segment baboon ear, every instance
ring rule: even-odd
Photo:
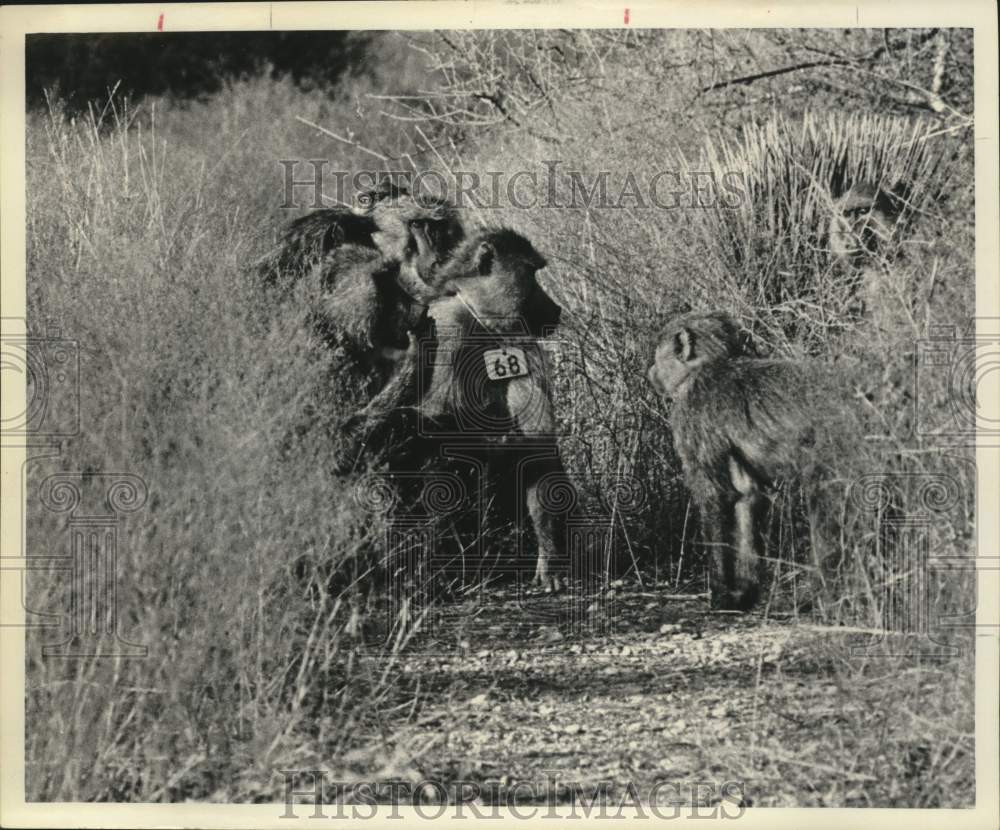
[[[482,242],[477,249],[475,256],[475,264],[479,275],[486,275],[490,274],[492,270],[495,253],[493,246],[488,242]]]
[[[685,363],[689,362],[695,357],[695,347],[694,336],[690,329],[684,327],[675,337],[674,351],[679,360]]]

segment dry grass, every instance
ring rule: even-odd
[[[249,279],[244,267],[262,241],[265,217],[253,209],[271,200],[264,181],[251,188],[248,157],[247,132],[255,126],[238,95],[230,111],[202,111],[222,124],[213,149],[191,145],[126,109],[72,125],[57,113],[33,118],[29,136],[29,277],[32,319],[53,318],[81,345],[82,435],[66,448],[59,469],[128,471],[141,477],[149,488],[149,502],[130,525],[119,562],[118,610],[125,636],[150,648],[147,659],[59,661],[40,656],[46,633],[28,639],[28,791],[34,798],[158,800],[209,796],[218,783],[238,775],[270,776],[273,767],[299,763],[303,732],[337,747],[349,741],[357,725],[378,715],[384,683],[353,668],[355,617],[366,594],[336,574],[363,570],[379,526],[353,498],[352,483],[331,476],[332,450],[321,414],[335,408],[328,391],[332,358],[307,327],[308,286],[280,305]],[[37,508],[29,516],[28,539],[33,551],[64,545],[65,518]],[[39,577],[31,591],[39,607],[59,607],[66,599],[64,582]],[[319,712],[340,711],[334,735],[314,734]],[[28,476],[34,488],[52,469],[38,464]]]

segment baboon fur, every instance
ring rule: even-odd
[[[377,250],[372,236],[379,230],[370,216],[358,215],[345,207],[334,207],[315,210],[288,223],[277,246],[256,262],[257,272],[264,282],[273,284],[281,277],[298,278],[308,273],[333,251],[345,245],[364,247]]]
[[[674,443],[683,468],[686,484],[701,512],[703,532],[711,547],[713,603],[720,608],[748,610],[759,598],[763,515],[769,496],[780,485],[793,481],[802,486],[809,509],[818,510],[818,487],[828,473],[829,452],[843,428],[837,417],[829,417],[841,406],[831,392],[837,385],[818,367],[795,361],[758,358],[750,351],[747,340],[731,318],[721,313],[690,313],[673,319],[665,328],[648,376],[655,389],[671,401],[670,420]],[[826,558],[818,539],[812,548],[817,565]]]

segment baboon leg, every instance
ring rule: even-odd
[[[735,578],[735,565],[736,551],[732,543],[734,511],[734,502],[730,497],[719,494],[699,503],[703,538],[709,547],[711,591],[712,606],[729,611],[734,607],[731,597]]]
[[[453,298],[435,304],[433,315],[436,335],[436,348],[431,372],[421,398],[420,409],[424,417],[433,420],[439,420],[459,410],[466,398],[467,387],[475,385],[478,377],[473,370],[478,368],[479,362],[463,364],[460,360],[464,339],[466,311],[460,300]]]
[[[824,601],[843,564],[843,550],[840,535],[842,504],[838,505],[836,492],[830,483],[814,480],[803,483],[808,489],[805,494],[812,562],[816,575],[810,580],[812,597],[807,594],[809,605],[813,600]]]
[[[735,558],[733,572],[733,580],[729,585],[732,599],[740,610],[746,610],[753,606],[758,598],[760,558],[758,554],[758,519],[764,499],[756,482],[737,459],[730,457],[729,464],[730,478],[738,496],[734,506]]]
[[[527,508],[538,543],[538,556],[535,575],[533,583],[548,592],[559,592],[566,586],[562,576],[551,571],[551,559],[558,558],[565,548],[565,516],[553,513],[544,509],[539,498],[538,477],[527,485],[526,496]]]
[[[736,502],[734,508],[734,526],[736,546],[733,579],[730,588],[734,604],[742,610],[747,610],[755,604],[759,594],[758,573],[760,562],[757,547],[757,517],[760,511],[761,497],[758,493],[752,492],[741,496]]]

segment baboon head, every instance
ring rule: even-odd
[[[891,240],[896,222],[902,209],[902,203],[899,197],[868,182],[861,182],[850,187],[835,203],[829,231],[828,247],[834,259],[855,262],[860,258],[874,255]]]
[[[378,229],[372,236],[376,246],[386,257],[402,260],[412,248],[411,226],[419,225],[424,229],[435,252],[440,255],[446,254],[463,238],[464,234],[456,209],[445,200],[424,194],[412,195],[408,189],[389,180],[383,180],[373,187],[358,193],[351,211],[357,215],[369,217]]]
[[[694,372],[707,365],[747,354],[749,350],[748,338],[728,315],[721,313],[701,313],[695,312],[676,317],[669,322],[663,332],[647,377],[653,386],[662,396],[675,397],[685,382]]]
[[[546,261],[525,237],[509,229],[501,228],[480,233],[462,244],[436,276],[437,285],[444,297],[455,299],[441,302],[460,302],[481,326],[497,332],[544,336],[557,326],[561,317],[561,308],[538,283],[536,272],[546,266]]]

